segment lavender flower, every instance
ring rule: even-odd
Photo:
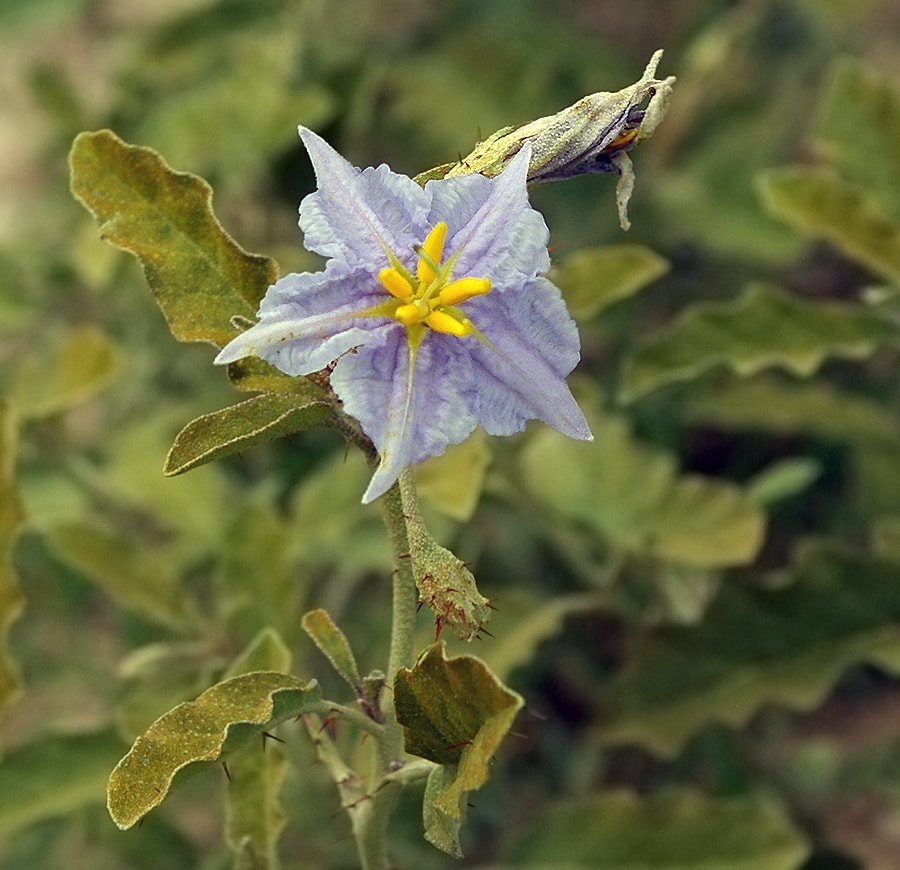
[[[589,440],[591,433],[564,380],[579,360],[579,336],[556,287],[541,275],[549,269],[548,231],[541,215],[530,207],[525,187],[531,146],[524,146],[502,174],[492,179],[478,175],[428,182],[423,188],[384,165],[359,171],[310,130],[300,127],[300,135],[310,155],[319,187],[301,202],[299,223],[308,249],[328,258],[324,272],[287,275],[269,288],[259,308],[259,322],[230,342],[215,359],[221,365],[255,354],[291,376],[307,375],[335,362],[330,381],[346,412],[356,418],[379,452],[380,463],[362,500],[368,503],[385,492],[405,468],[464,440],[479,423],[493,436],[520,432],[529,419],[541,419],[570,437]]]

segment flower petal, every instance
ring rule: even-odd
[[[356,346],[382,343],[383,326],[391,324],[391,320],[359,316],[359,312],[378,304],[383,300],[383,290],[363,288],[374,285],[370,275],[347,272],[332,260],[324,272],[287,275],[270,287],[260,305],[259,322],[234,339],[219,352],[215,364],[225,364],[247,356],[258,356],[285,373],[294,376],[305,375],[323,368]]]
[[[430,332],[426,333],[413,360],[405,328],[391,331],[383,346],[363,348],[340,359],[331,377],[332,386],[344,403],[344,410],[359,421],[364,431],[379,451],[381,462],[363,498],[364,502],[372,501],[388,489],[406,466],[443,453],[447,446],[464,440],[477,424],[460,387],[458,361],[452,358],[461,346],[459,339]]]
[[[299,224],[304,233],[304,244],[310,250],[329,258],[336,258],[351,267],[380,267],[386,265],[385,246],[395,252],[408,265],[416,260],[412,245],[421,242],[427,229],[426,222],[431,196],[408,177],[394,173],[385,165],[361,171],[348,162],[319,136],[300,126],[299,131],[315,169],[318,189],[303,199],[300,208]]]
[[[449,229],[445,248],[448,252],[463,248],[454,267],[454,276],[489,277],[496,288],[548,270],[550,265],[547,247],[549,232],[541,214],[529,206],[526,182],[531,146],[526,143],[502,174],[493,179],[475,175],[429,182],[425,187],[433,196],[432,218],[436,220],[446,220]]]
[[[590,440],[592,436],[582,413],[563,379],[577,364],[579,357],[577,328],[567,312],[558,289],[545,278],[539,277],[487,305],[487,297],[474,298],[465,308],[476,327],[490,344],[472,345],[471,359],[478,372],[477,388],[471,392],[471,407],[478,420],[490,434],[507,435],[522,429],[528,420],[538,418],[574,439]]]

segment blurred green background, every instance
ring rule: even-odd
[[[95,223],[69,193],[66,155],[77,132],[107,127],[212,183],[219,220],[244,248],[276,258],[283,273],[319,267],[300,245],[296,204],[315,184],[295,126],[313,126],[356,165],[387,164],[409,175],[456,158],[493,130],[557,111],[589,93],[636,82],[654,49],[666,48],[659,75],[679,77],[670,113],[655,135],[632,154],[638,176],[627,236],[618,228],[612,176],[585,177],[533,190],[532,201],[548,221],[559,282],[574,304],[595,291],[605,300],[580,316],[584,347],[575,387],[588,406],[601,453],[573,454],[538,430],[495,444],[477,512],[469,519],[433,497],[433,529],[472,569],[500,612],[476,649],[528,703],[487,787],[475,795],[462,842],[468,857],[457,863],[421,842],[420,795],[409,795],[395,823],[397,867],[520,867],[897,868],[900,847],[900,467],[896,346],[883,324],[895,324],[898,273],[791,228],[760,196],[762,172],[790,164],[826,164],[833,156],[816,146],[823,97],[839,58],[853,57],[893,84],[876,110],[848,133],[863,156],[849,160],[895,227],[900,215],[900,5],[894,0],[379,0],[3,0],[0,9],[0,394],[8,397],[0,443],[0,624],[8,626],[9,702],[0,725],[0,867],[229,867],[216,771],[193,779],[134,831],[118,833],[103,808],[106,776],[137,734],[166,709],[210,685],[262,627],[275,625],[294,653],[294,672],[338,696],[341,688],[298,627],[303,611],[325,606],[347,632],[364,669],[385,666],[390,558],[377,510],[359,506],[367,471],[332,432],[309,432],[169,480],[160,471],[171,440],[188,420],[238,400],[208,347],[174,342],[135,262],[101,242]],[[737,299],[748,282],[775,284],[811,307],[792,312],[790,324],[812,318],[812,364],[790,365],[797,337],[742,370],[705,332],[693,350],[708,361],[626,396],[653,336],[689,307]],[[354,847],[336,796],[299,728],[281,730],[292,765],[285,791],[284,867],[353,868]],[[633,244],[644,272],[618,289],[585,249]],[[861,332],[833,337],[816,318],[834,302],[833,321]],[[553,484],[586,466],[577,495]],[[861,300],[878,286],[878,328]],[[422,642],[434,631],[423,613]]]

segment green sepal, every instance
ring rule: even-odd
[[[224,409],[197,418],[179,432],[166,458],[163,472],[168,476],[178,475],[219,458],[239,452],[255,445],[309,429],[323,422],[331,411],[331,407],[324,399],[300,397],[292,394],[263,394]]]
[[[132,748],[113,770],[108,783],[108,810],[115,824],[122,829],[127,829],[163,801],[181,772],[193,767],[224,761],[229,755],[281,721],[318,710],[321,694],[316,681],[304,682],[288,674],[263,671],[238,676],[211,687],[194,701],[182,703],[159,718],[135,742]]]
[[[425,650],[411,669],[401,668],[394,682],[394,703],[398,722],[403,726],[406,751],[444,766],[442,773],[430,774],[424,809],[426,839],[450,854],[459,855],[458,831],[463,819],[467,793],[481,787],[489,778],[491,760],[524,702],[519,695],[501,683],[479,659],[469,656],[446,659],[444,643],[436,643]]]
[[[115,247],[133,254],[141,263],[148,282],[174,336],[181,341],[207,341],[221,347],[237,335],[230,321],[234,315],[252,319],[267,288],[277,280],[277,266],[271,259],[245,252],[223,229],[211,209],[212,191],[206,181],[192,174],[172,170],[154,150],[125,143],[109,130],[78,134],[69,155],[72,192],[98,220],[104,238]]]

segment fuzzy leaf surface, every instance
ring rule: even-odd
[[[362,682],[355,657],[346,636],[323,608],[307,612],[302,619],[302,627],[319,649],[328,659],[334,668],[356,693],[361,692]]]
[[[207,341],[221,347],[236,335],[230,321],[233,316],[253,318],[265,290],[277,280],[277,265],[268,258],[247,253],[226,233],[211,210],[212,190],[204,180],[190,173],[176,172],[153,149],[127,144],[109,130],[78,134],[69,156],[72,192],[96,218],[105,239],[114,246],[132,254],[140,261],[151,289],[175,337],[181,341]]]
[[[293,394],[263,394],[224,409],[204,415],[192,421],[179,432],[166,458],[163,472],[169,476],[175,476],[217,459],[242,451],[258,444],[303,431],[323,422],[331,408],[325,401],[314,398],[302,398]]]
[[[113,770],[108,782],[108,809],[115,824],[123,830],[130,827],[165,798],[179,773],[198,765],[204,766],[223,761],[232,753],[282,720],[316,710],[321,697],[318,685],[313,681],[305,683],[288,674],[263,671],[238,676],[211,687],[194,701],[182,703],[159,718],[135,742],[132,748]]]
[[[424,811],[427,840],[451,854],[458,854],[458,841],[454,836],[463,820],[467,793],[481,787],[489,778],[491,760],[524,702],[520,696],[502,684],[479,659],[469,656],[446,658],[444,643],[437,643],[427,649],[412,668],[399,670],[394,685],[394,699],[397,718],[404,729],[405,745],[408,752],[435,762],[445,767],[427,790]]]
[[[621,398],[629,403],[665,385],[690,380],[717,366],[725,365],[742,378],[776,365],[800,376],[809,376],[830,356],[861,360],[895,338],[896,328],[875,310],[845,302],[814,302],[797,298],[771,285],[751,284],[735,301],[696,303],[687,308],[671,325],[636,350],[624,366]]]

